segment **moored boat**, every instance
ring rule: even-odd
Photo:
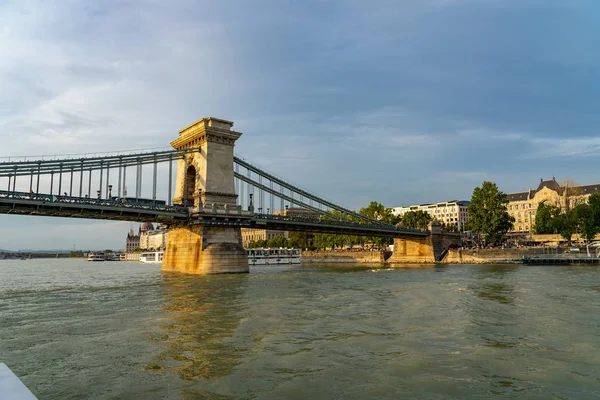
[[[96,253],[92,252],[88,254],[88,261],[105,261],[105,257],[104,253]]]
[[[163,257],[164,255],[164,251],[151,251],[149,252],[142,252],[140,255],[139,261],[143,263],[162,263]]]

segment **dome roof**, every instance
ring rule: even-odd
[[[154,230],[154,227],[151,222],[145,222],[141,227],[141,231],[150,231]]]

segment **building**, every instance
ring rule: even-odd
[[[137,236],[134,232],[133,227],[132,226],[129,230],[126,240],[125,251],[125,253],[130,253],[134,252],[135,249],[139,248],[140,242],[140,230],[138,230]]]
[[[157,224],[156,228],[148,229],[143,230],[140,235],[140,241],[139,248],[143,250],[163,250],[166,248],[166,244],[167,230],[161,229]]]
[[[459,231],[463,231],[465,223],[469,220],[469,215],[467,211],[467,207],[471,203],[468,201],[451,200],[453,201],[444,202],[433,204],[424,204],[401,207],[390,208],[393,215],[401,217],[408,212],[413,211],[424,211],[431,215],[433,219],[445,224],[456,226]]]
[[[289,238],[289,231],[258,229],[241,228],[242,240],[243,246],[247,248],[249,243],[259,241],[267,241],[280,236]],[[273,215],[294,217],[313,218],[317,218],[319,214],[314,211],[298,207],[287,207],[283,210],[273,212]]]
[[[566,184],[560,185],[554,177],[550,180],[540,179],[540,183],[536,189],[528,189],[527,191],[507,194],[509,202],[508,207],[508,213],[515,218],[512,232],[523,233],[531,232],[535,224],[535,219],[536,211],[540,203],[544,203],[556,206],[565,211],[581,203],[587,202],[589,196],[600,189],[600,184],[584,185],[572,185]]]
[[[288,232],[286,231],[275,230],[257,229],[245,228],[241,228],[242,242],[243,246],[246,248],[248,247],[249,243],[259,241],[267,241],[279,236],[283,236],[287,238]]]
[[[139,260],[139,253],[136,252],[136,249],[142,249],[142,237],[147,245],[148,241],[146,233],[155,231],[153,226],[151,222],[147,222],[139,226],[137,236],[135,233],[133,227],[130,228],[128,234],[126,238],[125,253],[125,257],[127,261],[134,261]]]

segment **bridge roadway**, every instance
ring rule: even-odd
[[[199,224],[213,226],[238,226],[248,228],[323,233],[391,237],[423,237],[430,235],[428,231],[398,227],[383,223],[370,223],[335,220],[324,218],[311,218],[260,214],[243,211],[239,208],[227,211],[221,210],[214,212],[206,208],[201,212],[195,209],[179,205],[165,205],[158,201],[151,205],[147,199],[142,204],[131,201],[123,202],[117,199],[108,199],[6,191],[0,191],[0,214],[43,216],[143,222],[150,221],[170,226]]]

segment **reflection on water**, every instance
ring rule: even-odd
[[[161,308],[168,314],[160,323],[160,329],[151,336],[150,340],[163,345],[164,350],[155,356],[145,369],[154,372],[163,371],[174,373],[185,380],[204,379],[214,379],[228,375],[237,364],[244,353],[244,349],[238,347],[230,340],[244,315],[247,305],[243,296],[248,275],[243,274],[222,276],[194,277],[180,275],[166,275],[163,282],[164,304]]]

